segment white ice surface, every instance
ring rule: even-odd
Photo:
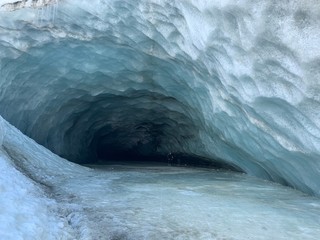
[[[20,240],[35,239],[39,240],[46,239],[72,239],[71,231],[68,227],[68,223],[64,217],[60,217],[57,213],[58,209],[57,203],[53,200],[48,198],[40,187],[27,177],[15,169],[6,153],[0,150],[0,213],[0,239],[9,240]]]
[[[63,208],[50,196],[50,185],[53,178],[67,178],[71,176],[75,176],[79,171],[86,172],[86,169],[70,163],[53,154],[24,135],[0,117],[0,240],[36,240],[75,239],[76,234],[68,222],[67,214]],[[73,172],[70,176],[67,172]]]
[[[72,200],[66,196],[61,196],[60,201],[77,202],[84,207],[84,211],[93,239],[178,239],[185,240],[189,239],[244,240],[267,240],[274,239],[281,240],[308,239],[318,240],[320,235],[320,199],[313,198],[288,188],[241,174],[218,172],[211,170],[182,168],[161,166],[146,166],[138,165],[126,166],[113,165],[98,168],[96,171],[73,180],[60,182],[55,190],[67,192],[73,196]]]
[[[39,240],[48,239],[72,239],[71,230],[68,226],[66,219],[58,214],[59,210],[56,201],[49,198],[42,187],[16,169],[13,158],[6,150],[11,147],[3,143],[7,141],[6,133],[11,131],[0,117],[0,204],[0,239],[7,240],[27,240],[35,239]],[[15,156],[17,161],[29,161],[23,158],[23,152],[29,152],[33,150],[29,145],[20,145],[20,154]],[[45,159],[44,153],[39,151],[39,158]],[[20,137],[16,135],[16,139],[16,140]],[[27,148],[22,150],[24,146]]]

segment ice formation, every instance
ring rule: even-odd
[[[244,174],[203,169],[182,168],[146,164],[147,168],[140,165],[110,166],[105,169],[88,169],[62,159],[45,148],[37,144],[0,117],[0,205],[0,238],[8,240],[58,240],[84,240],[99,239],[103,240],[122,239],[168,239],[172,240],[183,239],[189,240],[198,239],[235,239],[240,240],[255,239],[264,240],[275,239],[279,240],[296,239],[317,240],[320,233],[320,200],[287,187],[261,180]]]
[[[50,195],[48,191],[48,185],[52,184],[55,179],[63,179],[85,173],[87,170],[58,157],[46,149],[27,137],[0,117],[0,196],[1,194],[0,203],[1,207],[0,214],[0,238],[9,240],[14,239],[20,240],[31,239],[72,239],[75,235],[74,231],[68,222],[67,214]]]
[[[170,153],[201,157],[228,164],[256,176],[289,185],[308,193],[320,196],[320,98],[319,94],[320,60],[320,1],[289,1],[263,0],[259,1],[241,0],[237,1],[153,0],[102,0],[18,1],[0,0],[0,114],[7,120],[31,138],[66,159],[82,163],[123,153],[140,156],[165,157]]]

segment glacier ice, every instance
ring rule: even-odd
[[[289,188],[242,174],[207,169],[179,168],[156,164],[137,164],[96,166],[92,169],[82,167],[59,157],[27,137],[4,120],[0,118],[0,195],[0,237],[7,240],[28,239],[68,240],[75,239],[83,240],[98,239],[233,239],[241,240],[252,239],[266,240],[271,239],[296,239],[317,240],[320,233],[320,200]]]
[[[45,184],[50,184],[54,178],[61,178],[61,175],[68,176],[71,172],[74,174],[87,172],[82,168],[56,156],[49,151],[24,135],[0,117],[0,192],[1,196],[0,201],[1,206],[0,215],[0,238],[10,240],[17,239],[21,240],[28,239],[73,239],[75,235],[75,231],[69,224],[64,211],[50,195]]]
[[[320,196],[320,103],[319,91],[320,63],[320,3],[316,1],[291,1],[262,0],[257,2],[248,0],[232,1],[194,1],[144,0],[78,1],[74,0],[48,1],[16,1],[0,0],[0,114],[8,121],[37,142],[66,159],[81,163],[89,162],[123,153],[140,156],[165,157],[170,153],[197,156],[226,164],[252,175],[284,184],[314,195]],[[27,163],[22,168],[31,173],[37,172],[38,165],[52,164],[44,160]],[[46,176],[55,176],[55,171],[49,168]],[[64,161],[60,168],[69,169]],[[35,153],[30,158],[38,159]]]
[[[231,1],[138,1],[75,1],[69,0],[57,1],[26,1],[22,7],[7,9],[8,0],[2,0],[0,6],[0,50],[1,69],[0,114],[26,134],[54,152],[72,161],[85,162],[95,158],[97,154],[109,154],[109,149],[120,152],[135,151],[142,155],[165,155],[171,152],[188,154],[223,161],[248,173],[295,187],[309,193],[319,195],[319,151],[320,143],[319,116],[320,108],[318,91],[320,47],[319,1],[300,2],[292,0],[285,3],[277,1],[239,1],[235,4]]]
[[[319,195],[319,149],[320,145],[319,114],[320,108],[318,90],[320,48],[318,42],[320,38],[319,5],[317,1],[300,2],[291,0],[286,3],[275,1],[240,1],[235,4],[229,1],[138,1],[71,1],[34,1],[16,9],[5,7],[13,1],[0,1],[0,50],[1,69],[0,114],[26,134],[57,154],[73,161],[86,162],[98,155],[110,154],[109,149],[120,152],[135,151],[142,155],[165,155],[171,152],[189,154],[222,161],[237,167],[250,174],[289,185],[309,193]]]

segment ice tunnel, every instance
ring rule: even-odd
[[[320,195],[320,44],[320,3],[316,1],[226,1],[132,0],[89,1],[67,0],[20,1],[0,0],[0,115],[28,136],[60,156],[76,163],[90,163],[103,160],[127,158],[138,159],[167,159],[169,154],[193,161],[210,161],[214,164],[284,184],[314,195]]]

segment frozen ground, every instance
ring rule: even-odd
[[[95,166],[93,171],[71,180],[57,182],[54,192],[59,202],[77,204],[81,206],[82,211],[82,220],[87,226],[80,226],[76,221],[74,226],[78,227],[92,239],[235,239],[242,240],[255,239],[313,239],[318,240],[320,235],[320,199],[313,198],[288,188],[241,174],[202,169],[196,169],[146,165],[110,165],[108,166]]]

